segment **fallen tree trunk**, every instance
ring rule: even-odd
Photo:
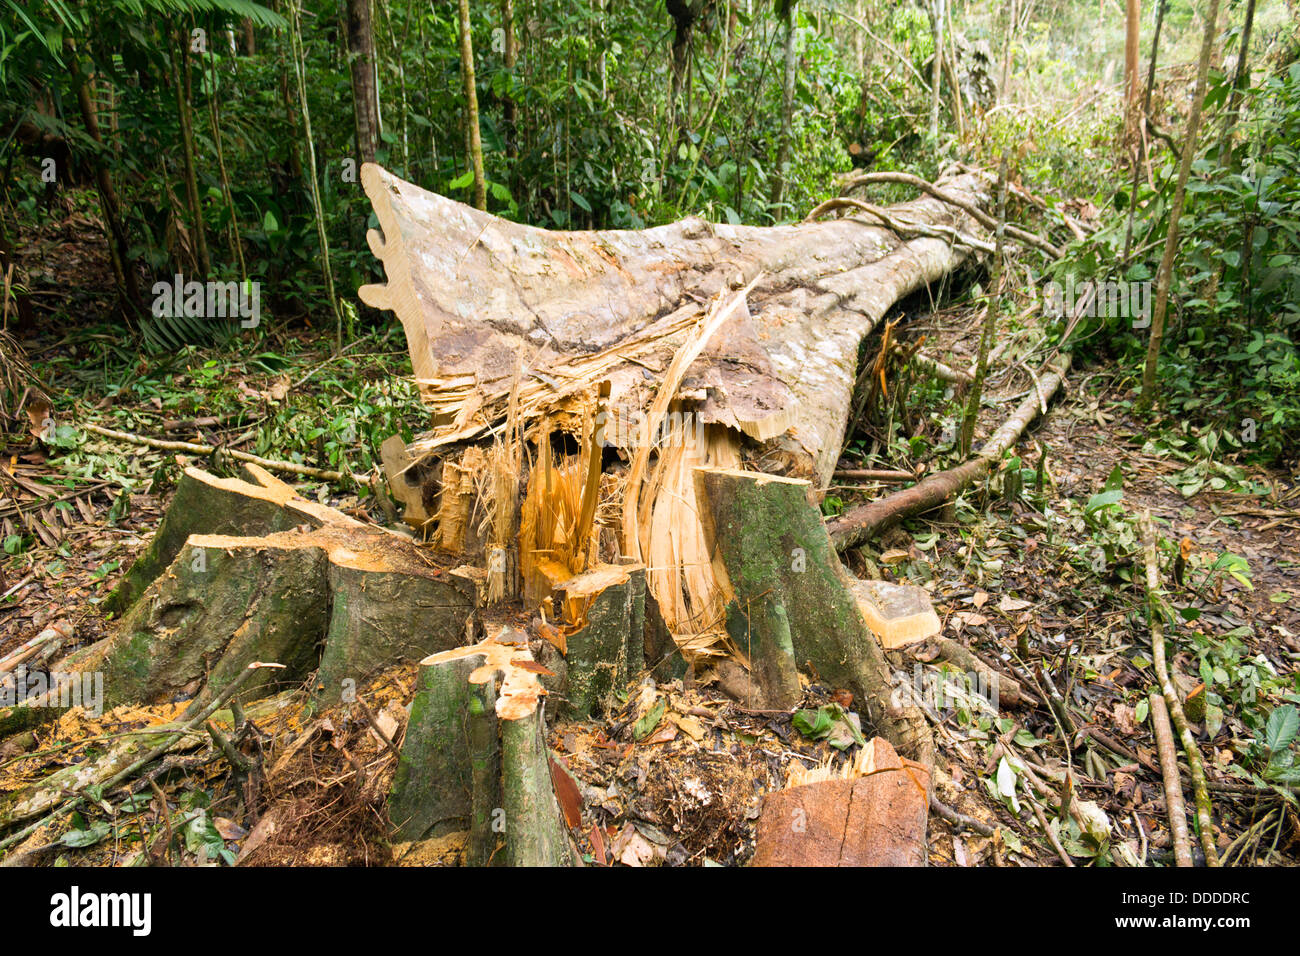
[[[697,466],[752,469],[828,484],[841,448],[857,369],[859,344],[898,299],[948,275],[970,255],[960,240],[981,230],[967,212],[930,195],[889,208],[885,221],[908,224],[909,240],[880,224],[878,216],[764,228],[711,224],[694,219],[642,231],[552,232],[498,219],[415,187],[370,164],[361,176],[383,231],[368,234],[371,248],[384,265],[388,284],[362,287],[363,302],[395,311],[405,331],[417,382],[435,427],[408,446],[405,470],[456,460],[467,442],[515,437],[537,451],[520,515],[519,558],[526,607],[539,607],[559,582],[586,569],[594,558],[644,560],[651,594],[679,649],[694,658],[714,658],[734,650],[724,627],[721,588],[707,559],[692,474]],[[415,525],[443,512],[429,501],[456,493],[445,480],[434,494],[397,482]],[[965,173],[945,183],[945,190],[973,208],[987,199],[987,177]],[[618,513],[588,541],[589,506]],[[602,482],[618,457],[630,464],[610,490]],[[580,453],[555,460],[553,454],[566,441]],[[490,514],[499,501],[476,510]]]
[[[710,299],[755,282],[747,310],[697,361],[682,388],[701,391],[700,419],[727,425],[763,442],[791,432],[782,446],[786,473],[826,483],[838,457],[856,369],[858,345],[896,300],[954,271],[968,256],[947,237],[903,239],[871,219],[855,218],[777,227],[730,226],[691,219],[642,231],[553,232],[506,221],[420,189],[369,163],[361,176],[382,228],[367,238],[387,273],[388,284],[364,286],[359,293],[366,304],[395,311],[405,330],[417,383],[434,416],[435,430],[411,445],[417,457],[482,435],[504,417],[512,384],[519,379],[520,414],[527,426],[604,379],[612,382],[610,407],[635,417],[650,404],[652,374],[662,373]],[[890,207],[891,214],[915,223],[978,233],[979,227],[966,211],[929,196]],[[945,192],[974,207],[987,200],[987,178],[967,173],[945,183]]]
[[[988,473],[1015,443],[1060,387],[1070,366],[1070,356],[1068,352],[1049,364],[1046,373],[1039,375],[1038,388],[1021,403],[1011,417],[986,441],[973,458],[956,467],[932,475],[910,487],[845,512],[826,525],[837,550],[842,551],[856,546],[906,518],[940,507],[965,488]]]

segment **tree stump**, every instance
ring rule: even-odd
[[[474,866],[500,861],[513,866],[571,866],[576,860],[553,788],[541,699],[547,694],[538,677],[550,673],[533,660],[523,633],[505,631],[495,639],[433,655],[421,663],[420,691],[414,703],[389,804],[390,816],[398,839],[426,839],[459,829],[469,829],[467,863]]]
[[[908,701],[894,701],[889,669],[882,649],[866,623],[817,510],[810,500],[811,487],[808,481],[737,470],[702,467],[695,469],[696,495],[713,559],[726,590],[728,631],[749,654],[752,677],[763,700],[774,708],[791,708],[800,696],[794,665],[807,666],[832,687],[849,689],[860,703],[869,722],[895,747],[927,766],[933,765],[932,742],[924,716]]]
[[[369,675],[393,663],[453,647],[471,636],[476,606],[474,582],[456,570],[439,565],[432,553],[402,535],[360,522],[333,509],[298,497],[292,488],[251,466],[248,480],[217,478],[196,468],[186,468],[176,494],[152,542],[124,578],[114,598],[126,611],[108,639],[71,656],[63,669],[104,671],[106,704],[209,697],[255,660],[277,662],[284,668],[260,672],[241,691],[248,699],[302,683],[317,669],[316,692],[323,703],[333,702]]]

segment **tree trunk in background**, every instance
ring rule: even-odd
[[[934,58],[932,66],[930,124],[930,133],[932,140],[938,140],[941,79],[942,75],[944,19],[944,0],[931,0],[927,9],[930,19],[934,44]]]
[[[1132,153],[1134,165],[1140,163],[1139,141],[1140,137],[1138,124],[1141,90],[1139,79],[1139,54],[1140,0],[1126,0],[1125,64],[1125,145]]]
[[[786,168],[789,159],[792,135],[792,120],[797,64],[794,33],[796,0],[783,0],[778,11],[784,21],[785,34],[781,126],[776,165],[770,198],[772,207],[778,206],[784,201],[787,172]],[[773,214],[780,218],[779,211]]]
[[[348,0],[347,29],[357,151],[360,162],[374,162],[378,135],[378,112],[375,82],[375,49],[370,4],[370,0]]]
[[[1256,0],[1248,0],[1240,43],[1237,66],[1234,75],[1232,90],[1226,112],[1225,123],[1219,151],[1219,167],[1227,166],[1232,154],[1232,133],[1238,118],[1238,112],[1242,94],[1249,84],[1249,73],[1248,58],[1256,4]]]
[[[178,32],[177,40],[180,50],[179,64],[173,54],[172,62],[178,121],[181,133],[185,190],[193,228],[193,245],[198,270],[203,278],[207,278],[211,271],[206,239],[202,205],[197,182],[196,164],[190,99],[191,89],[189,60],[190,38],[182,26]]]
[[[503,40],[503,64],[507,72],[513,74],[517,62],[518,50],[514,26],[513,0],[501,0]],[[503,116],[507,158],[514,160],[518,157],[517,120],[517,106],[513,96],[508,94],[503,99]]]
[[[238,211],[234,200],[224,159],[221,130],[219,98],[217,94],[219,79],[213,52],[210,46],[207,51],[208,72],[210,87],[214,94],[208,97],[209,113],[212,137],[217,159],[223,197],[226,203],[229,216],[227,230],[233,259],[238,262],[241,281],[247,281],[248,277],[246,265],[243,254],[238,222]]]
[[[1196,85],[1184,140],[1182,156],[1175,192],[1171,206],[1165,246],[1157,278],[1156,300],[1144,370],[1142,389],[1138,405],[1140,411],[1150,410],[1156,390],[1155,380],[1172,279],[1173,261],[1179,239],[1179,223],[1185,199],[1186,186],[1196,149],[1211,56],[1216,35],[1219,0],[1210,0],[1200,55]]]
[[[485,183],[472,41],[469,0],[459,0],[459,30],[461,69],[466,99],[467,146],[474,177],[474,207],[481,210],[486,210],[486,187]]]
[[[106,228],[111,262],[119,292],[124,302],[127,314],[133,314],[140,302],[139,284],[128,255],[129,245],[121,216],[119,200],[109,171],[99,155],[91,158],[95,168],[96,184]],[[91,95],[90,76],[86,75],[77,87],[77,104],[89,137],[100,145],[104,145]],[[70,40],[65,40],[64,49],[70,55],[69,70],[74,76],[78,73],[75,57],[75,50]]]
[[[1002,64],[997,96],[999,103],[1003,99],[1009,82],[1012,60],[1012,48],[1015,29],[1018,17],[1018,0],[1011,0],[1006,29]]]
[[[297,92],[299,97],[310,179],[309,184],[318,238],[321,248],[321,266],[327,294],[336,320],[336,352],[342,351],[342,315],[335,291],[324,213],[321,200],[305,78],[305,63],[302,45],[300,19],[300,0],[289,0],[290,20],[290,38]]]
[[[1153,37],[1151,53],[1139,121],[1140,144],[1146,153],[1146,132],[1149,121],[1150,104],[1154,86],[1158,53],[1164,17],[1168,6],[1168,0],[1159,0]],[[1130,198],[1126,227],[1123,261],[1127,264],[1131,249],[1133,227],[1136,210],[1136,200],[1140,178],[1140,167],[1135,164],[1131,183]],[[1149,167],[1149,151],[1145,158]]]
[[[984,325],[980,339],[976,366],[961,431],[959,446],[961,457],[966,458],[970,453],[982,398],[982,391],[986,375],[990,348],[997,329],[997,318],[1001,303],[1002,263],[1005,229],[1008,158],[1004,152],[1000,162],[998,184],[998,221]]]
[[[665,0],[666,9],[674,23],[674,33],[672,45],[671,78],[669,101],[669,116],[675,132],[679,135],[689,127],[688,109],[684,104],[689,98],[689,64],[691,33],[694,23],[701,11],[703,4],[702,0]]]
[[[25,271],[18,264],[14,255],[14,249],[7,235],[3,210],[0,210],[0,286],[2,286],[6,276],[9,276],[14,286],[25,287],[27,281]],[[17,329],[24,332],[35,327],[35,316],[29,296],[12,287],[10,291],[16,303],[17,315]],[[4,307],[0,302],[0,313]],[[13,274],[8,272],[12,266]]]

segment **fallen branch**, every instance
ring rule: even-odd
[[[1186,823],[1186,814],[1181,789],[1181,781],[1169,718],[1163,696],[1154,692],[1150,697],[1150,709],[1153,728],[1159,755],[1166,801],[1166,807],[1171,827],[1176,865],[1180,867],[1189,867],[1193,866]]]
[[[903,470],[879,469],[837,469],[833,474],[833,478],[890,482],[914,480],[918,477],[915,473]]]
[[[937,815],[951,823],[958,829],[965,828],[985,837],[992,837],[995,832],[995,828],[975,818],[959,812],[943,803],[932,793],[930,797],[930,807]]]
[[[1154,532],[1149,510],[1144,510],[1138,519],[1142,535],[1146,576],[1146,585],[1153,663],[1161,691],[1187,758],[1196,807],[1197,823],[1200,841],[1208,866],[1217,867],[1221,865],[1214,842],[1212,806],[1208,793],[1201,754],[1192,735],[1179,698],[1170,678],[1167,667],[1162,617],[1156,599],[1160,588],[1158,562]]]
[[[902,238],[912,238],[918,236],[947,239],[955,244],[961,244],[991,254],[995,251],[993,245],[949,227],[918,223],[913,221],[896,219],[881,207],[859,200],[847,197],[837,197],[825,201],[809,212],[803,222],[814,222],[826,213],[843,208],[852,208],[868,213]]]
[[[964,371],[953,368],[938,360],[921,353],[916,353],[911,358],[912,362],[924,369],[939,379],[961,385],[970,385],[973,380],[973,375]]]
[[[255,671],[264,668],[282,666],[277,664],[253,662],[204,708],[196,715],[142,756],[115,773],[100,784],[100,793],[106,793],[119,784],[129,779],[154,760],[166,753],[178,742],[192,733],[223,706]],[[84,799],[83,795],[77,794],[52,811],[21,830],[0,841],[0,852],[19,842],[38,830],[52,823],[81,804]]]
[[[162,440],[134,434],[85,422],[83,427],[90,432],[104,437],[165,451],[207,456],[218,452],[238,461],[255,464],[268,470],[296,474],[323,481],[341,481],[349,475],[349,471],[342,472],[316,468],[292,462],[267,459],[237,450],[187,442]]]
[[[956,467],[930,476],[915,485],[846,512],[826,525],[837,550],[842,551],[858,545],[872,536],[910,516],[926,512],[942,505],[970,484],[987,474],[1041,412],[1039,392],[1023,400],[1016,411],[984,444],[974,458]],[[1071,356],[1066,353],[1047,365],[1041,378],[1041,395],[1049,400],[1060,387],[1070,366]]]
[[[911,186],[928,194],[965,212],[990,231],[997,229],[997,220],[977,206],[936,186],[921,178],[908,173],[888,171],[859,173],[845,178],[841,183],[842,190],[847,190],[856,186],[877,183],[891,183]],[[1008,224],[1005,228],[1008,236],[1035,247],[1057,260],[1063,255],[1062,250],[1047,240],[1019,227]]]

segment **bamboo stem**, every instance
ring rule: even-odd
[[[1168,714],[1163,696],[1158,693],[1152,693],[1149,698],[1153,730],[1156,739],[1164,785],[1167,811],[1171,827],[1176,865],[1180,867],[1189,867],[1193,866],[1186,821],[1186,812],[1182,794],[1180,773],[1177,762],[1177,756]]]
[[[1197,825],[1200,841],[1208,866],[1217,867],[1221,865],[1213,839],[1213,824],[1212,805],[1208,793],[1201,754],[1192,735],[1179,698],[1168,673],[1162,618],[1157,604],[1160,585],[1155,538],[1149,510],[1144,510],[1138,520],[1143,540],[1149,625],[1151,633],[1153,663],[1162,693],[1187,758],[1196,806]]]

